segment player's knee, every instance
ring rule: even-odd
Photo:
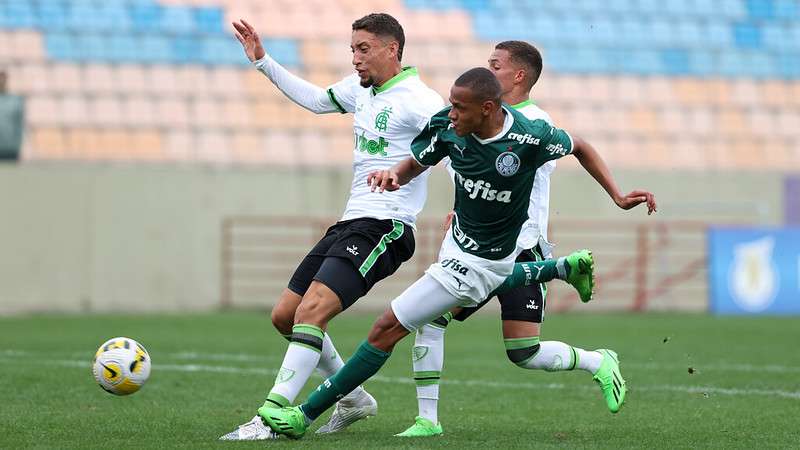
[[[281,308],[279,304],[271,311],[271,320],[273,325],[280,334],[286,336],[291,334],[294,320],[294,310],[289,311],[287,308]]]
[[[410,333],[398,320],[390,308],[380,316],[373,326],[368,336],[368,342],[375,347],[384,351],[390,352],[396,343]]]
[[[516,339],[505,339],[504,342],[506,349],[506,353],[509,360],[516,365],[520,367],[524,367],[538,352],[540,348],[540,345],[537,338],[518,338]]]

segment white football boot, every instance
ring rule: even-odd
[[[362,388],[356,393],[352,392],[337,402],[335,409],[329,421],[315,432],[321,434],[334,433],[342,430],[359,420],[376,415],[378,406],[376,400],[367,392]]]
[[[259,415],[257,415],[250,421],[241,425],[235,430],[220,437],[219,440],[224,441],[244,441],[269,440],[278,439],[279,435],[271,430],[269,426],[265,425]]]

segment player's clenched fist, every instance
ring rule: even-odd
[[[379,192],[384,192],[385,190],[394,191],[400,188],[399,179],[398,175],[394,169],[386,169],[384,170],[375,170],[370,173],[367,178],[367,183],[370,187],[372,192],[375,192],[377,188]]]

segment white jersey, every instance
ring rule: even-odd
[[[528,220],[523,224],[517,242],[518,246],[524,249],[532,249],[539,243],[545,258],[549,257],[552,247],[547,238],[549,212],[550,176],[556,166],[556,160],[543,164],[536,172],[528,210]],[[512,106],[530,120],[541,119],[552,124],[552,120],[548,113],[537,106],[530,99]],[[455,175],[448,157],[445,161],[445,166],[452,179]]]
[[[396,219],[414,227],[417,214],[423,209],[427,194],[427,180],[429,175],[427,171],[414,179],[397,191],[380,193],[372,192],[367,184],[367,175],[374,170],[386,169],[410,156],[411,142],[427,124],[430,117],[443,108],[444,103],[440,95],[428,87],[420,80],[416,68],[408,67],[380,87],[364,88],[360,86],[358,76],[354,74],[329,87],[327,93],[334,105],[343,113],[347,112],[354,113],[354,139],[353,178],[350,196],[342,220],[366,217],[381,219]]]

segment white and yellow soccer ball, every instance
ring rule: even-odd
[[[117,395],[129,395],[139,390],[148,379],[151,368],[150,356],[143,346],[134,340],[126,337],[115,337],[102,344],[95,354],[93,365],[93,374],[100,387],[110,393]]]

